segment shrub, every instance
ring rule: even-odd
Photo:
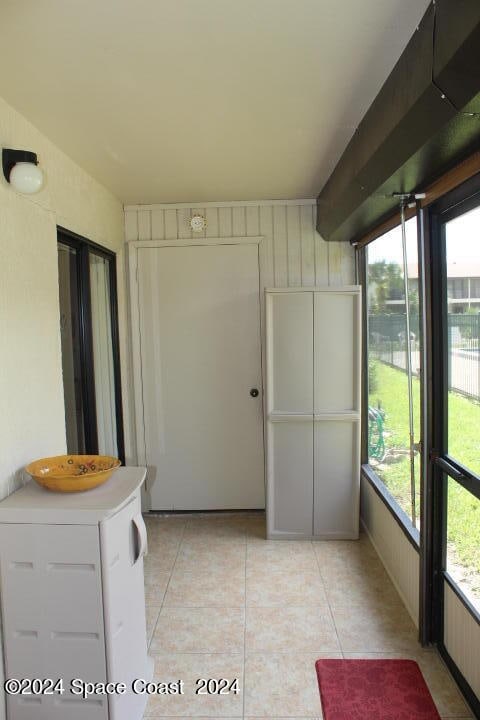
[[[369,394],[376,392],[378,385],[378,362],[374,357],[369,357],[368,362],[368,382]]]

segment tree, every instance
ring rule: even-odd
[[[387,301],[392,300],[404,300],[404,282],[402,268],[398,263],[381,260],[368,265],[369,291],[369,297],[370,313],[377,314],[385,313],[387,309]]]

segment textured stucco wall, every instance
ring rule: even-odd
[[[125,298],[123,278],[124,217],[121,203],[108,191],[86,173],[10,106],[0,99],[0,146],[31,150],[37,153],[46,175],[46,185],[40,193],[29,197],[15,193],[1,174],[0,183],[0,336],[1,348],[0,373],[0,499],[11,493],[22,481],[22,468],[29,461],[36,458],[66,452],[59,317],[56,225],[61,225],[117,252],[119,280],[119,311],[123,348],[125,337]],[[0,704],[0,720],[4,718],[4,700]]]

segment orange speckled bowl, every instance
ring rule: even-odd
[[[26,466],[25,470],[39,485],[56,492],[80,492],[89,490],[107,481],[115,469],[122,465],[116,457],[97,455],[62,455],[36,460]]]

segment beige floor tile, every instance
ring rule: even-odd
[[[242,717],[243,711],[243,655],[213,654],[183,654],[175,655],[167,654],[155,656],[155,678],[157,682],[174,682],[180,679],[184,681],[184,695],[156,696],[151,696],[148,703],[145,717],[181,717],[235,718]],[[238,679],[240,692],[236,694],[208,695],[196,695],[197,680],[201,678],[227,679],[231,681]]]
[[[156,536],[147,535],[148,541],[148,555],[150,556],[159,557],[166,553],[177,552],[181,542],[181,537],[174,537],[162,535]]]
[[[146,607],[146,618],[147,640],[147,644],[149,644],[151,640],[155,627],[161,609],[161,605],[147,604]]]
[[[166,586],[170,577],[171,573],[170,571],[166,571],[159,569],[161,566],[159,562],[158,566],[155,562],[144,562],[144,581],[146,586],[153,585],[159,585]]]
[[[258,654],[248,655],[245,660],[245,716],[256,717],[310,717],[321,718],[320,698],[315,669],[315,661],[322,655],[290,653],[291,654]],[[329,653],[328,658],[336,655]]]
[[[201,533],[200,535],[196,536],[192,534],[185,535],[181,545],[182,548],[192,549],[195,548],[207,550],[223,549],[242,548],[245,552],[246,546],[246,537],[241,535],[229,537],[218,533]]]
[[[317,557],[319,570],[324,578],[327,579],[337,576],[348,576],[349,573],[358,574],[374,575],[385,571],[383,566],[378,557],[362,544],[352,547],[349,541],[343,541],[350,545],[342,550],[337,548],[330,551],[323,548],[318,549],[318,543],[314,543],[314,551]]]
[[[287,572],[292,571],[299,571],[318,572],[318,566],[312,543],[308,542],[273,541],[264,541],[266,542],[248,545],[247,550],[247,572],[275,570]]]
[[[145,570],[145,599],[147,604],[162,604],[170,577],[170,572],[158,572],[154,569],[149,568],[148,570]]]
[[[260,509],[258,510],[252,510],[244,511],[243,516],[248,520],[260,520],[264,522],[265,524],[266,520],[266,513],[265,509]]]
[[[190,526],[199,525],[226,525],[230,526],[243,524],[249,515],[247,511],[244,513],[240,511],[217,511],[219,512],[203,513],[195,513],[190,515],[187,524]]]
[[[243,570],[235,572],[228,571],[222,572],[217,570],[207,571],[183,572],[175,569],[172,574],[167,592],[164,601],[165,606],[178,607],[245,607],[245,575]]]
[[[154,570],[158,572],[171,572],[175,563],[175,561],[179,551],[180,545],[162,547],[161,545],[157,547],[149,543],[149,548],[148,553],[144,560],[144,570]]]
[[[318,572],[280,572],[260,570],[253,570],[247,574],[246,591],[246,600],[247,606],[273,607],[278,606],[328,606],[323,583]]]
[[[178,550],[184,534],[174,534],[164,533],[158,534],[152,533],[147,530],[148,548],[149,555],[159,556],[158,555],[166,552],[170,552],[174,550]]]
[[[246,533],[247,545],[258,544],[266,542],[266,521],[264,516],[254,518],[246,524]]]
[[[245,541],[246,536],[245,523],[241,519],[235,518],[228,519],[220,518],[203,520],[193,519],[187,523],[184,533],[184,540],[197,539],[214,539],[218,538],[229,539],[241,539]]]
[[[377,564],[365,563],[363,566],[357,563],[346,563],[342,562],[335,565],[324,567],[319,566],[320,575],[326,584],[334,582],[342,582],[346,585],[351,585],[356,584],[357,578],[366,580],[371,583],[379,584],[381,583],[391,585],[392,583],[382,564]]]
[[[156,513],[154,512],[147,512],[143,514],[145,522],[148,526],[149,523],[162,525],[175,526],[184,525],[191,516],[189,513],[183,514],[176,513],[172,514],[165,512]]]
[[[182,543],[175,564],[175,570],[180,572],[201,571],[209,572],[214,571],[229,573],[245,573],[246,549],[242,541],[240,544],[235,541],[232,545],[222,543],[219,548],[214,542],[205,548],[205,544],[198,545],[192,542],[186,543]]]
[[[156,515],[144,515],[145,524],[149,533],[162,534],[169,535],[177,534],[181,535],[185,529],[185,525],[187,524],[187,519],[184,517],[168,517]]]
[[[440,657],[434,652],[431,657],[418,655],[415,658],[419,664],[438,710],[441,715],[451,718],[458,717],[472,717],[464,700]]]
[[[150,650],[152,654],[167,653],[243,653],[244,644],[245,612],[244,608],[171,608],[163,607],[160,613],[152,640]]]
[[[326,653],[330,652],[341,653],[340,647],[333,622],[328,608],[306,607],[290,607],[270,608],[248,607],[246,614],[246,644],[245,649],[247,653],[304,653],[315,652]]]
[[[314,542],[312,544],[320,565],[332,565],[337,562],[339,563],[343,562],[358,563],[362,565],[370,563],[382,566],[381,562],[373,546],[368,539],[361,539],[357,540],[330,540]]]
[[[354,552],[368,553],[372,555],[377,554],[367,535],[365,533],[361,532],[358,539],[354,540],[323,540],[313,541],[314,548],[319,556],[340,556],[350,554]]]
[[[464,700],[441,658],[435,650],[424,650],[419,646],[418,651],[410,653],[406,652],[400,653],[371,653],[355,654],[345,653],[345,658],[357,659],[362,658],[403,658],[417,661],[437,707],[439,714],[445,718],[454,718],[458,719],[472,717]]]
[[[245,510],[223,511],[219,510],[218,511],[208,512],[197,512],[187,515],[187,519],[193,523],[204,521],[213,522],[217,521],[225,523],[243,523],[248,520],[261,515],[265,516],[265,511]]]
[[[328,600],[332,607],[336,606],[369,605],[373,608],[381,606],[389,607],[398,604],[402,604],[399,594],[385,571],[381,570],[376,572],[365,573],[351,572],[328,575],[322,575]]]
[[[340,643],[343,652],[373,652],[404,651],[415,652],[418,648],[417,631],[410,617],[404,607],[400,605],[389,608],[380,607],[371,609],[368,605],[362,606],[332,606],[332,612]]]
[[[182,540],[184,533],[184,527],[178,526],[168,527],[149,524],[147,527],[147,534],[149,553],[156,555],[168,551],[177,550]]]
[[[152,635],[150,652],[156,657],[156,679],[166,681],[185,680],[185,696],[157,696],[150,699],[145,717],[239,718],[243,715],[243,695],[195,696],[196,678],[243,678],[244,643],[246,658],[245,716],[252,719],[321,718],[320,703],[314,663],[320,657],[347,657],[410,657],[418,661],[443,719],[470,720],[470,712],[437,652],[419,648],[417,633],[370,541],[363,534],[358,541],[265,541],[265,516],[258,513],[146,516],[150,552],[144,563],[147,601],[147,634]]]

